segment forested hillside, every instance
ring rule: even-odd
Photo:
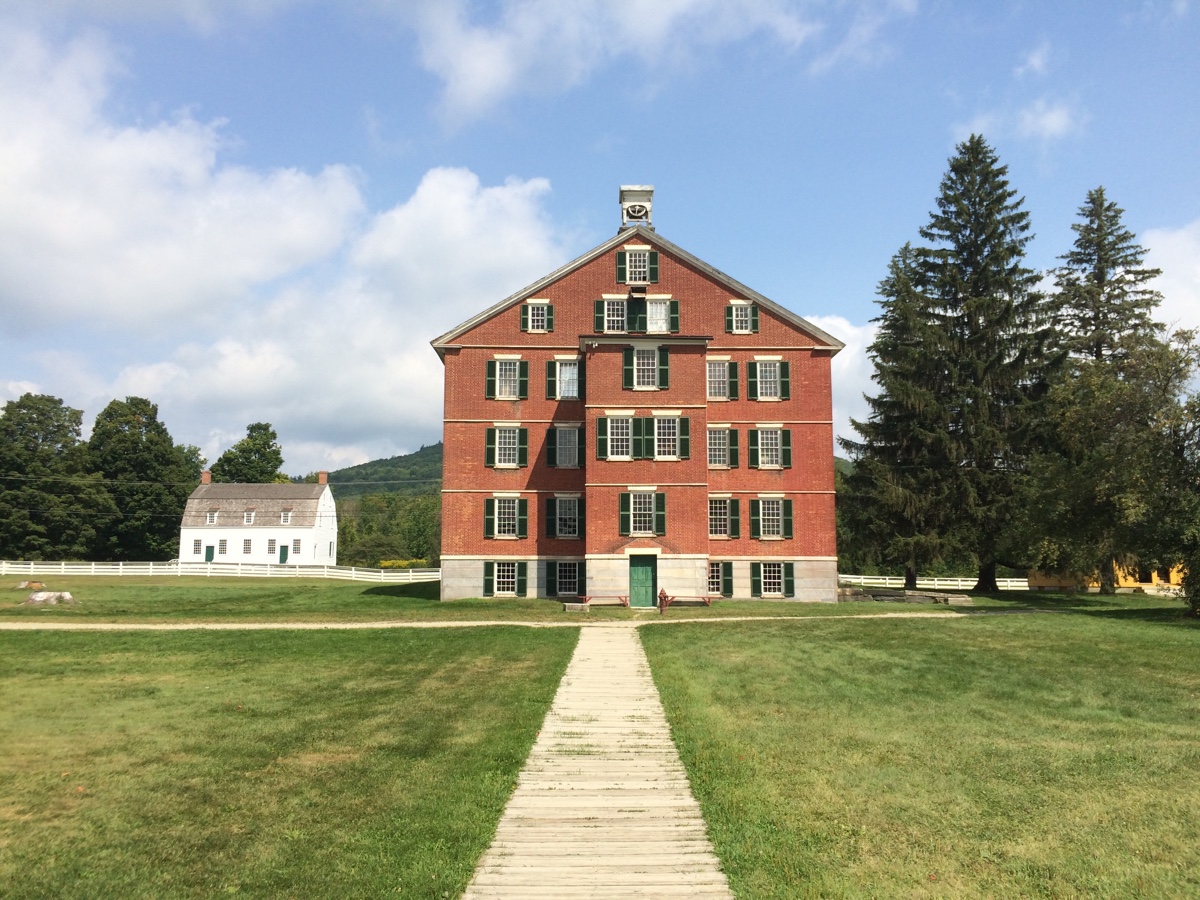
[[[330,472],[329,479],[335,498],[340,501],[371,493],[393,493],[409,496],[440,492],[443,458],[443,444],[439,442],[422,448],[413,453],[377,460]]]

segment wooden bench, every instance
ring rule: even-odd
[[[665,614],[665,610],[673,603],[680,602],[690,606],[699,606],[697,605],[711,606],[712,597],[708,596],[687,595],[667,596],[664,591],[659,598],[659,608],[660,614]]]
[[[629,597],[626,595],[581,595],[578,599],[578,601],[588,606],[594,605],[603,606],[629,606]]]

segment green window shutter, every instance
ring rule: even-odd
[[[630,455],[632,459],[639,459],[643,458],[643,428],[644,418],[640,417],[634,417],[631,422],[631,451]]]
[[[619,496],[619,535],[628,537],[631,533],[631,494],[622,492]]]
[[[528,467],[528,428],[520,428],[518,431],[518,467]]]
[[[680,459],[690,459],[690,417],[680,417],[678,421],[678,455]]]
[[[623,389],[628,390],[632,390],[634,386],[634,350],[631,346],[623,349]]]
[[[552,400],[557,399],[557,362],[553,360],[546,361],[546,399]]]
[[[545,506],[546,526],[545,533],[548,538],[557,538],[557,501],[555,497],[547,498]]]
[[[596,442],[596,458],[602,460],[607,458],[608,448],[607,425],[607,420],[604,416],[597,419],[596,428],[597,433]]]
[[[665,535],[666,531],[666,496],[665,492],[655,492],[655,534],[659,536]]]
[[[617,251],[616,256],[616,283],[623,284],[627,282],[627,255],[626,251]]]
[[[496,463],[496,430],[493,426],[486,429],[485,460],[485,466],[490,467],[495,467]]]
[[[669,389],[669,350],[666,346],[658,348],[658,360],[657,387],[661,390]]]
[[[586,536],[585,523],[585,500],[581,496],[577,501],[577,532],[580,537]]]
[[[655,455],[655,445],[656,429],[654,417],[644,417],[641,419],[642,425],[642,449],[640,458],[647,459],[653,459]]]
[[[594,333],[603,333],[605,329],[605,301],[601,299],[594,301]]]
[[[488,360],[486,365],[485,399],[496,399],[497,365],[497,360]]]
[[[781,462],[783,468],[792,468],[792,450],[791,433],[790,429],[784,429],[781,433]]]
[[[586,596],[586,571],[585,562],[581,560],[577,564],[577,592],[580,597]]]
[[[750,499],[751,526],[750,537],[753,539],[761,539],[761,501],[757,499]]]
[[[527,595],[527,562],[521,561],[516,563],[516,595],[523,597]]]
[[[493,538],[495,533],[495,499],[489,498],[485,500],[484,533],[484,538]]]
[[[585,440],[585,429],[581,427],[577,429],[577,465],[583,469],[584,462]]]
[[[781,399],[786,400],[790,399],[790,363],[785,361],[780,363],[779,367],[780,377],[780,395]]]
[[[626,301],[626,331],[631,332],[645,333],[647,329],[647,301],[643,299],[631,299]]]
[[[546,330],[551,333],[554,329],[554,306],[551,304],[546,304]]]
[[[732,562],[721,562],[721,595],[728,598],[733,596],[733,575],[732,570],[733,566]]]
[[[739,398],[738,374],[738,367],[737,362],[730,362],[728,365],[728,399],[735,400]]]
[[[736,428],[728,430],[728,464],[730,468],[737,468],[739,465],[739,433]]]
[[[758,429],[748,429],[748,468],[758,468],[760,460],[758,440]]]
[[[518,506],[517,538],[528,538],[528,499],[518,499]]]
[[[519,372],[518,399],[528,399],[529,365],[528,361],[523,360],[519,362]]]
[[[747,395],[749,400],[758,400],[758,395],[757,377],[758,375],[758,367],[756,362],[747,362]]]
[[[785,498],[782,502],[782,516],[783,520],[782,524],[783,536],[786,539],[793,539],[793,501]]]
[[[547,432],[546,443],[546,458],[548,467],[557,467],[557,429],[550,427]]]
[[[528,304],[522,304],[520,308],[520,330],[526,333],[529,329],[529,309]]]
[[[727,305],[725,309],[725,329],[726,333],[733,333],[734,328],[733,313],[733,305]]]
[[[678,333],[680,330],[680,312],[678,300],[669,300],[669,329],[671,333]]]
[[[545,589],[547,597],[553,597],[557,596],[557,561],[551,560],[545,563]]]
[[[648,254],[648,281],[656,284],[659,280],[659,251],[650,251]]]
[[[494,562],[484,562],[483,596],[488,597],[494,596]]]
[[[762,597],[762,564],[759,562],[751,562],[751,597]]]
[[[784,596],[790,598],[795,596],[795,580],[794,563],[786,561],[783,565],[783,590]]]
[[[577,371],[577,386],[578,400],[585,400],[585,369],[584,360],[582,357],[578,360]]]
[[[732,539],[740,538],[740,501],[732,498],[729,502],[729,537]]]
[[[751,333],[759,333],[759,310],[756,304],[751,306],[750,314],[751,322]]]

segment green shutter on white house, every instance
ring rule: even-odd
[[[517,529],[517,538],[528,538],[528,499],[519,499],[517,503],[518,510]]]
[[[728,393],[727,395],[729,400],[735,400],[739,398],[738,371],[738,367],[737,362],[728,362]]]
[[[485,501],[484,528],[484,538],[493,538],[495,534],[495,499],[488,497]]]
[[[552,468],[557,467],[557,429],[552,426],[547,430],[546,445],[546,460],[547,466]]]
[[[648,255],[648,281],[656,284],[659,280],[659,251],[650,251]]]
[[[518,366],[518,399],[528,399],[529,365],[529,361],[521,360]]]
[[[495,467],[496,463],[496,428],[490,427],[485,430],[485,467]]]
[[[785,361],[779,364],[780,380],[780,396],[782,400],[786,400],[790,399],[790,363]]]
[[[794,563],[790,562],[783,563],[783,592],[784,596],[790,598],[795,596],[795,580]]]
[[[516,595],[523,597],[527,595],[527,562],[521,561],[516,563]]]
[[[655,527],[655,535],[662,536],[666,534],[666,497],[665,492],[655,492],[655,513],[654,517]]]
[[[658,348],[658,358],[657,387],[661,390],[669,389],[669,348],[663,346]]]
[[[483,592],[483,596],[488,597],[494,596],[494,562],[484,562]]]
[[[669,329],[671,333],[679,333],[680,329],[680,308],[678,300],[669,300]]]
[[[728,437],[728,464],[729,468],[738,468],[739,464],[739,433],[737,429],[731,429],[727,431]]]
[[[598,417],[596,425],[597,434],[596,441],[596,458],[602,460],[607,458],[608,452],[607,418],[603,417]]]
[[[605,303],[604,299],[594,300],[594,333],[603,333],[605,330]]]
[[[690,459],[690,417],[680,417],[678,421],[678,457],[681,459]]]
[[[547,538],[557,538],[557,501],[555,497],[551,497],[546,500],[545,508],[546,526],[545,533]]]
[[[518,467],[528,467],[528,428],[520,428],[518,431]]]
[[[737,499],[730,499],[728,506],[729,538],[733,539],[740,538],[740,501]]]
[[[751,562],[751,596],[761,598],[763,594],[762,587],[762,562]]]
[[[616,283],[623,284],[627,282],[627,252],[622,250],[616,252]]]
[[[553,360],[546,361],[546,399],[551,400],[557,399],[557,376],[558,366],[557,361]]]
[[[747,362],[747,396],[749,400],[758,400],[758,366],[756,362]]]
[[[496,399],[497,370],[497,360],[488,360],[486,364],[485,395],[485,399]]]
[[[781,433],[781,464],[783,468],[792,468],[792,446],[791,433],[790,429],[784,429]]]
[[[623,355],[622,384],[623,389],[631,391],[634,387],[634,349],[631,347],[627,347],[622,350]]]
[[[622,492],[619,496],[619,535],[628,537],[631,533],[631,494]]]

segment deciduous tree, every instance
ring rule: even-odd
[[[223,453],[211,467],[213,480],[217,482],[256,483],[287,483],[289,478],[281,472],[283,457],[276,433],[270,424],[261,422],[248,425],[246,436]]]

